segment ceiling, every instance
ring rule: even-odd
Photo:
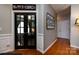
[[[67,4],[51,4],[52,7],[57,13],[69,7],[71,5]]]

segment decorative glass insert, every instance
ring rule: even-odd
[[[24,15],[21,15],[21,18],[24,18]]]
[[[35,15],[32,15],[32,20],[35,20]]]
[[[17,15],[18,19],[21,15]]]
[[[18,33],[24,33],[24,22],[20,22],[18,26]]]
[[[31,15],[28,15],[28,20],[31,20]]]

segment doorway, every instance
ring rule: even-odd
[[[15,19],[15,49],[35,49],[36,47],[36,13],[23,13],[19,12],[21,13],[16,12],[14,13]]]

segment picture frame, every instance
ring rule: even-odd
[[[49,13],[47,13],[46,16],[46,28],[49,29],[54,29],[55,27],[55,18]]]

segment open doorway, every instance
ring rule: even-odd
[[[71,6],[68,7],[64,10],[60,11],[57,16],[57,37],[59,38],[70,39],[70,11],[71,13],[70,9],[71,11],[70,7]]]

